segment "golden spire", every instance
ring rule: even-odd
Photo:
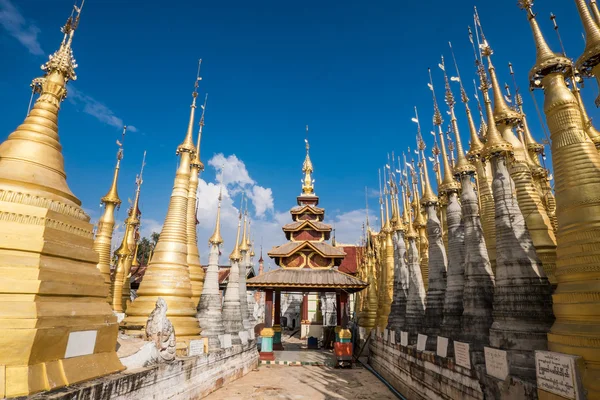
[[[408,239],[412,238],[413,239],[417,238],[419,236],[417,232],[414,227],[416,223],[416,215],[413,222],[410,217],[410,213],[411,215],[409,203],[408,194],[403,191],[405,214],[408,217],[406,238]],[[417,210],[415,210],[416,214]]]
[[[213,245],[220,246],[223,242],[223,240],[221,236],[220,227],[221,202],[222,200],[222,185],[219,192],[218,203],[218,208],[217,212],[215,228],[213,234],[209,239],[209,243]]]
[[[493,51],[485,38],[476,7],[474,9],[474,15],[476,24],[476,28],[478,28],[481,36],[480,50],[482,55],[486,57],[488,62],[488,68],[490,76],[494,99],[494,116],[496,123],[504,123],[508,125],[512,125],[520,121],[520,114],[509,107],[505,100],[497,78],[495,67],[493,66],[491,58]]]
[[[132,206],[133,214],[130,215],[126,221],[126,223],[135,224],[139,224],[140,222],[138,217],[139,201],[140,196],[141,186],[143,182],[143,172],[145,165],[146,152],[144,150],[142,163],[139,175],[136,176],[136,192],[133,204]]]
[[[487,139],[483,149],[482,150],[481,155],[483,159],[488,159],[495,154],[500,153],[513,153],[513,146],[503,138],[498,130],[494,121],[494,116],[489,95],[489,84],[485,70],[481,69],[479,71],[480,84],[481,83],[480,89],[482,92],[484,99],[484,103],[488,120],[487,125]]]
[[[452,127],[456,138],[457,156],[458,161],[457,162],[453,169],[454,175],[471,174],[475,173],[476,167],[467,160],[462,144],[454,110],[454,104],[453,102],[451,107],[450,107]],[[448,78],[445,68],[443,68],[447,96],[454,100],[450,85],[450,80],[459,82],[461,94],[461,101],[464,103],[467,115],[469,119],[469,125],[474,130],[474,125],[468,105],[469,99],[463,86],[458,67],[453,51],[451,43],[449,41],[449,46],[451,51],[457,76],[449,79]]]
[[[195,149],[192,139],[199,76],[197,75],[194,85],[193,98],[191,107],[190,120],[184,141],[176,148],[179,159],[169,203],[163,226],[151,260],[145,273],[143,282],[138,290],[138,296],[127,309],[127,315],[123,324],[144,327],[149,314],[154,308],[158,294],[163,296],[168,305],[167,315],[173,324],[178,342],[183,342],[200,337],[200,328],[196,315],[197,306],[192,299],[193,294],[188,259],[188,228],[187,223],[189,190],[191,174],[190,166]]]
[[[240,210],[238,220],[238,224],[236,237],[235,244],[234,248],[229,257],[230,261],[239,261],[241,258],[240,247],[239,243],[240,239],[240,234],[241,226],[242,214]],[[241,206],[240,209],[241,210]]]
[[[418,113],[416,105],[414,108],[415,112],[415,117],[411,120],[417,124],[417,139],[419,150],[419,156],[422,157],[422,166],[424,173],[423,191],[423,195],[419,202],[425,204],[432,203],[434,204],[438,202],[438,197],[434,194],[430,184],[428,174],[426,161],[424,153],[425,143],[422,137]],[[419,192],[415,191],[415,199],[416,203],[419,203],[418,197],[418,193]]]
[[[106,204],[107,203],[114,203],[117,207],[122,203],[118,195],[117,185],[119,172],[120,168],[120,163],[123,157],[123,147],[122,142],[127,130],[127,126],[124,126],[121,141],[116,140],[119,147],[117,154],[117,162],[116,164],[111,187],[108,192],[100,201]]]
[[[532,31],[536,48],[536,63],[529,73],[530,82],[532,87],[541,87],[541,78],[552,70],[567,72],[571,69],[572,64],[570,60],[562,55],[553,52],[548,45],[540,29],[535,17],[536,17],[532,10],[533,0],[519,0],[519,5],[522,9],[526,10]]]
[[[441,126],[443,122],[442,115],[439,109],[436,97],[430,68],[428,68],[429,78],[430,78],[429,87],[432,93],[432,97],[434,106],[433,124],[438,128],[438,133],[440,138],[440,142],[442,154],[442,160],[444,169],[442,183],[439,188],[440,193],[450,192],[459,190],[460,185],[453,177],[450,165],[449,164],[446,149],[444,133]],[[452,111],[453,109],[455,101],[451,91],[446,90],[446,101]],[[442,56],[442,61],[439,67],[445,71],[444,60]]]
[[[253,250],[254,244],[253,246],[253,242],[251,239],[251,220],[252,219],[248,218],[248,229],[246,239],[246,243],[247,247],[251,250]],[[246,214],[247,212],[247,207],[246,209]]]
[[[378,169],[379,192],[380,215],[380,223],[381,229],[383,232],[385,221],[384,215],[383,200],[383,196],[381,174],[381,169]]]
[[[193,99],[190,108],[190,116],[186,133],[186,135],[183,141],[179,146],[177,150],[177,155],[181,152],[189,152],[193,156],[196,151],[193,141],[193,128],[195,117],[196,102],[198,94],[199,81],[203,78],[200,77],[200,69],[202,60],[200,58],[198,65],[197,75],[196,80],[194,86],[194,90],[192,94]]]
[[[306,156],[304,161],[302,170],[305,175],[303,182],[302,195],[314,195],[314,181],[311,176],[313,172],[313,166],[309,154],[309,150],[310,146],[307,138],[305,138],[306,152]],[[308,125],[306,125],[306,133],[308,137]]]
[[[386,172],[386,168],[384,168],[384,187],[385,209],[385,222],[383,230],[387,232],[391,231],[390,219],[389,208],[389,198],[388,200],[389,195],[388,186],[386,183],[386,176],[385,178]]]
[[[192,159],[191,166],[197,168],[199,173],[200,172],[204,171],[204,165],[200,159],[200,146],[202,135],[204,123],[205,111],[207,102],[208,92],[205,96],[205,100],[203,105],[201,105],[202,112],[199,124],[198,138],[197,139],[196,150]]]
[[[242,252],[247,252],[249,249],[248,243],[246,239],[247,233],[248,214],[247,207],[247,196],[246,199],[246,209],[244,213],[243,221],[243,231],[241,239],[239,245],[239,250]],[[242,194],[242,205],[244,201],[244,194]],[[240,207],[240,214],[242,212]]]

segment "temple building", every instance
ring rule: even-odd
[[[290,210],[293,222],[282,226],[288,242],[270,250],[268,254],[279,268],[247,280],[248,289],[260,289],[266,292],[265,328],[261,334],[263,338],[263,347],[261,357],[267,359],[273,357],[272,350],[281,349],[281,320],[282,292],[288,296],[292,293],[298,293],[302,295],[301,309],[301,337],[305,338],[312,337],[321,339],[323,335],[323,318],[319,317],[318,302],[322,302],[317,295],[323,293],[335,293],[336,311],[336,329],[340,336],[343,329],[349,339],[350,332],[348,328],[350,306],[349,301],[349,294],[359,291],[367,287],[367,283],[340,271],[339,268],[347,254],[340,248],[328,243],[332,229],[330,225],[324,223],[325,209],[318,207],[319,197],[314,193],[313,166],[309,152],[309,143],[306,139],[306,154],[302,169],[304,176],[301,195],[297,197],[297,205]],[[272,333],[272,349],[265,348],[265,339],[269,340]],[[272,307],[275,320],[271,321]]]

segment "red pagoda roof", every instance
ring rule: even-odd
[[[304,241],[302,242],[289,242],[273,248],[268,254],[271,258],[280,257],[285,257],[289,256],[305,247],[310,247],[324,257],[333,258],[343,258],[347,254],[342,250],[324,242],[308,241]]]
[[[301,220],[284,225],[282,229],[287,232],[288,231],[297,231],[303,228],[308,225],[309,225],[314,229],[318,231],[330,232],[332,229],[330,225],[318,221],[306,220]]]
[[[311,213],[316,214],[320,214],[318,215],[324,214],[325,210],[322,208],[316,206],[308,205],[304,205],[302,206],[297,206],[293,207],[290,211],[292,215],[304,213],[305,211],[309,211]]]

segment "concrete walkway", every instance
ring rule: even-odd
[[[273,399],[308,400],[353,399],[392,400],[396,399],[386,386],[367,370],[359,367],[348,369],[336,369],[331,367],[262,365],[256,370],[218,390],[205,398],[209,400],[238,400],[253,399],[268,400]]]

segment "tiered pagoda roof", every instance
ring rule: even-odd
[[[336,247],[328,242],[332,230],[331,226],[323,222],[325,209],[317,207],[320,198],[314,194],[314,182],[311,178],[313,168],[308,151],[309,147],[307,141],[307,152],[303,167],[304,176],[301,196],[296,197],[298,205],[292,208],[290,212],[293,221],[282,228],[289,242],[272,248],[268,254],[280,268],[251,279],[247,281],[247,287],[254,288],[291,290],[295,289],[321,291],[329,289],[342,289],[348,291],[359,291],[366,287],[366,283],[348,274],[340,272],[338,268],[346,257],[346,253],[343,247]]]

